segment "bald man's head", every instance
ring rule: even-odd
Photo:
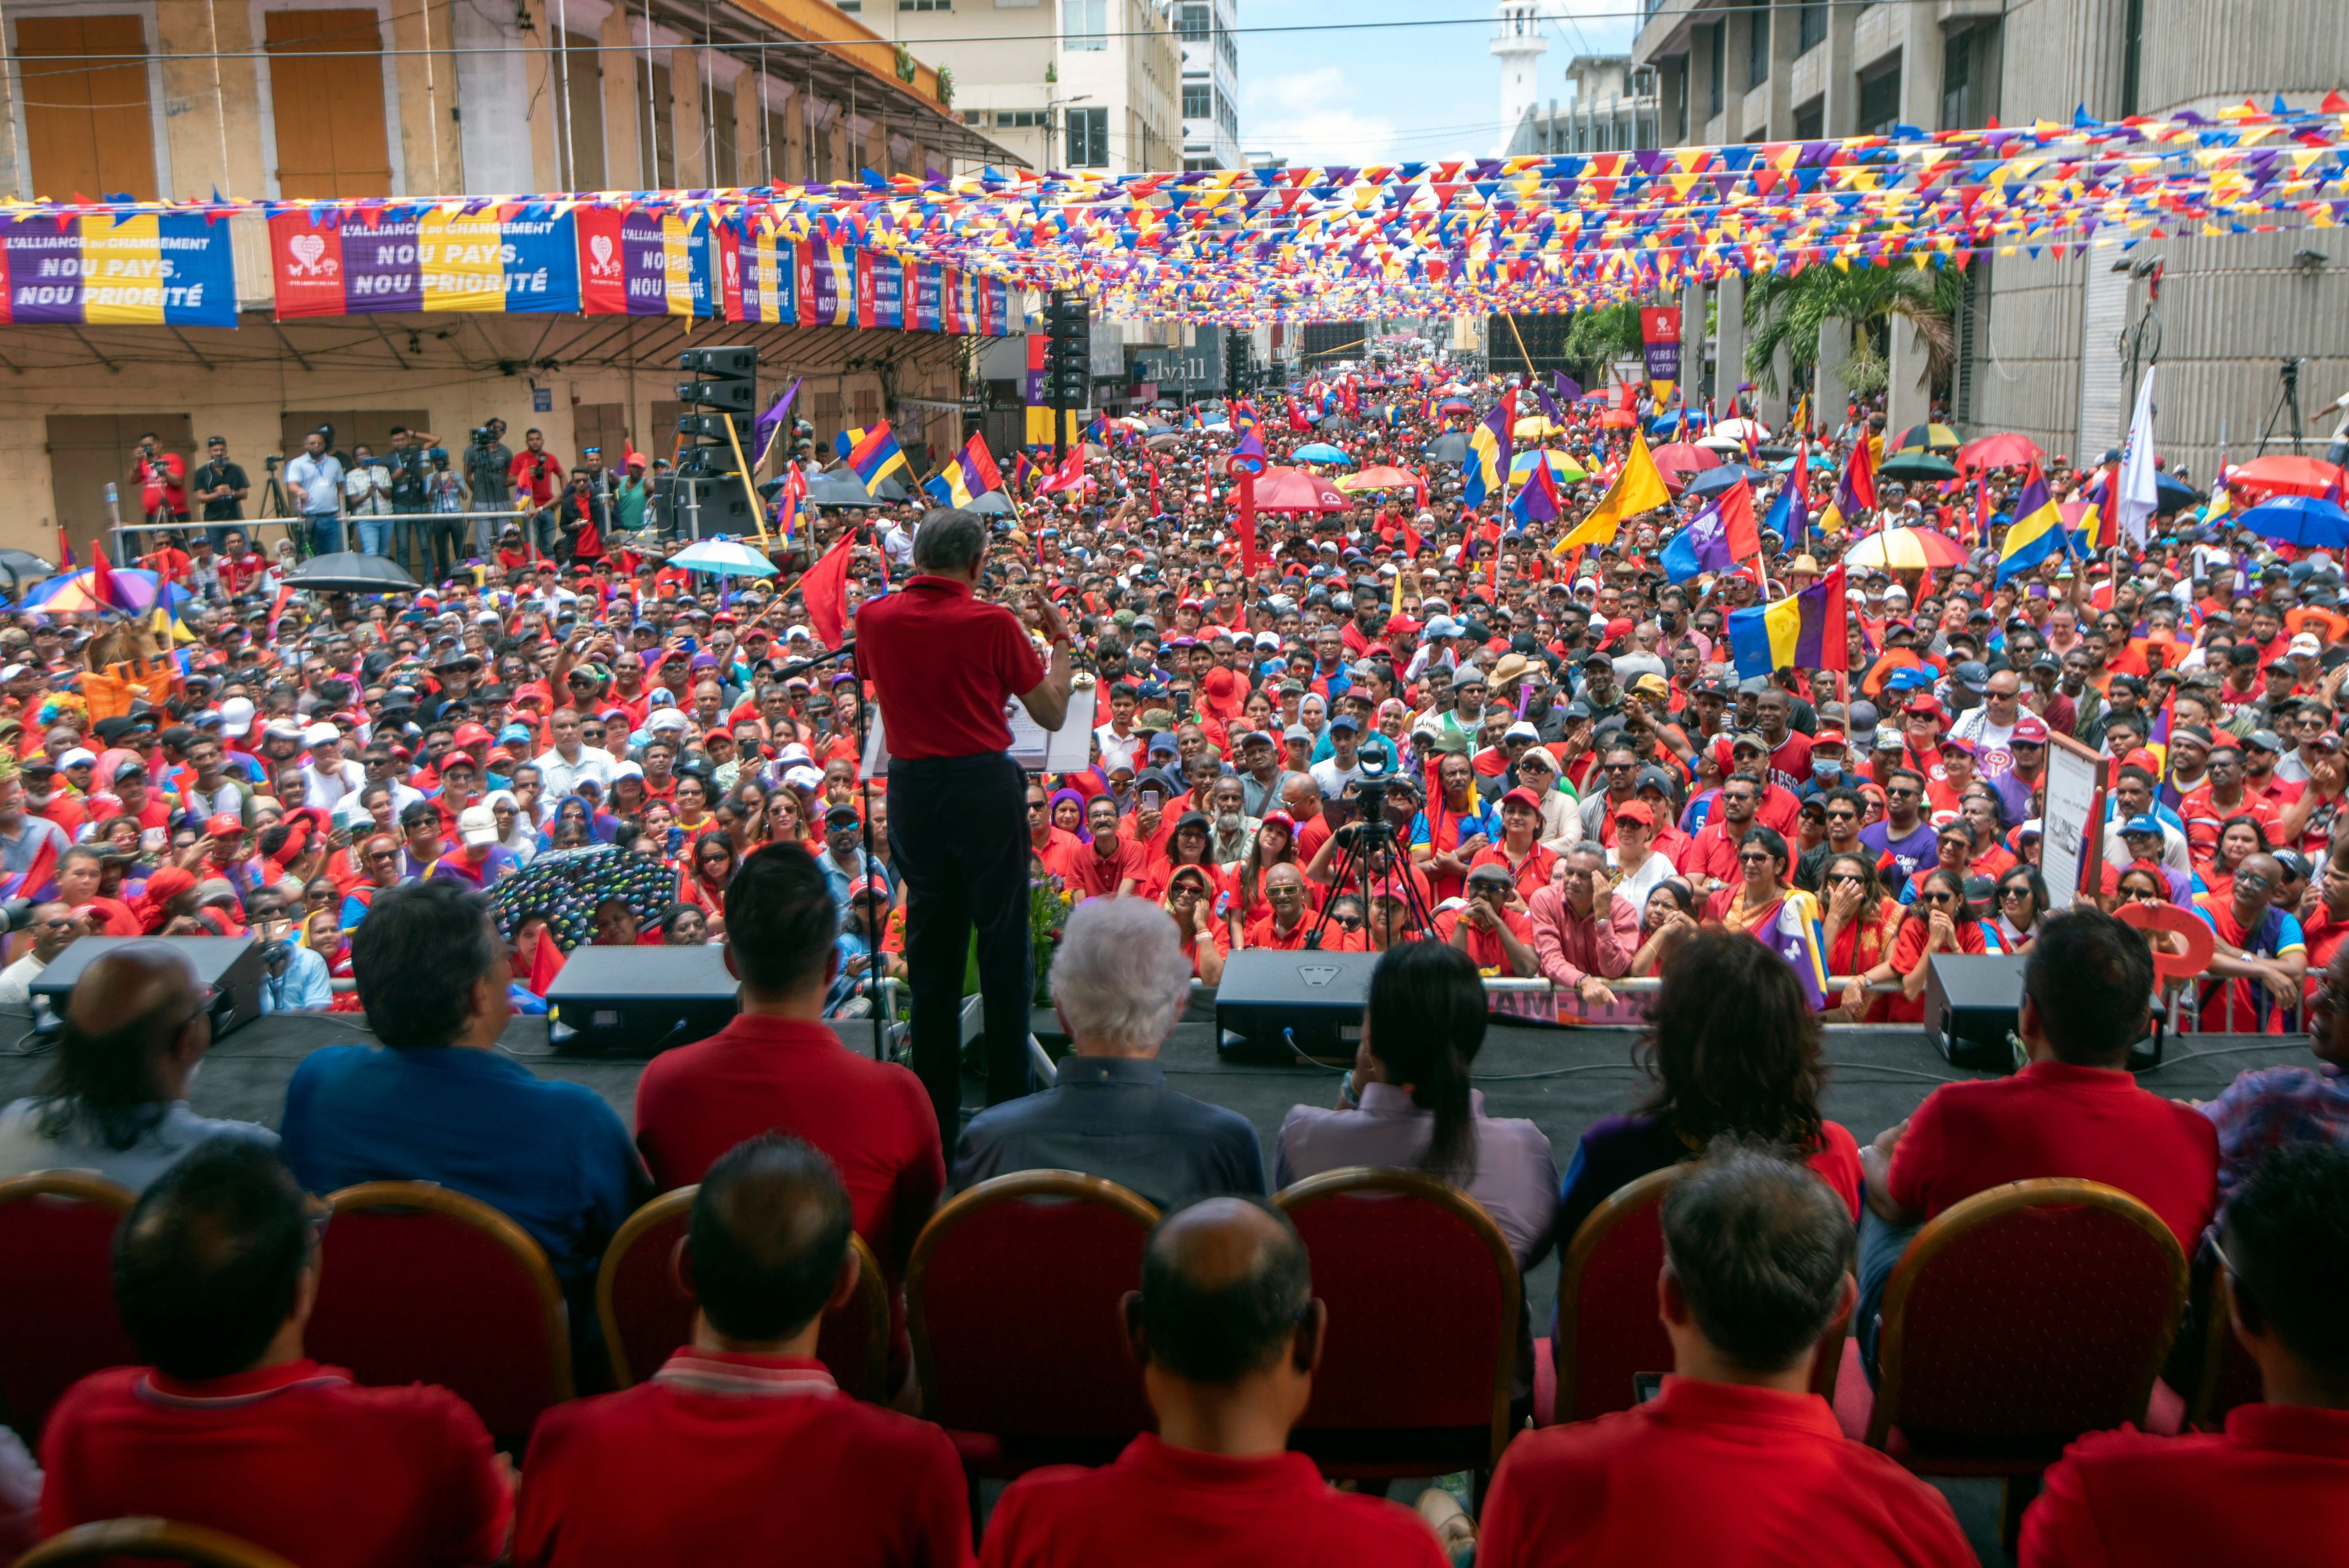
[[[181,1028],[202,1000],[202,986],[191,963],[181,952],[160,942],[125,943],[92,960],[77,981],[67,1004],[67,1024],[90,1036],[111,1034],[136,1025],[149,1029],[151,1044],[163,1044]]]
[[[117,1113],[135,1113],[156,1103],[178,1098],[187,1072],[211,1042],[205,992],[191,965],[180,952],[160,942],[128,942],[94,959],[76,981],[66,1008],[57,1061],[49,1085],[51,1094],[98,1117],[112,1139]]]
[[[1312,1301],[1307,1251],[1288,1218],[1278,1211],[1237,1198],[1213,1198],[1191,1205],[1164,1217],[1152,1233],[1143,1262],[1141,1293],[1128,1311],[1139,1351],[1161,1371],[1199,1385],[1228,1385],[1265,1367],[1288,1351]]]

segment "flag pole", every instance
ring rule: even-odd
[[[760,538],[762,556],[768,553],[771,547],[763,507],[756,491],[730,411],[723,415],[730,446],[737,464],[737,472],[744,489]]]

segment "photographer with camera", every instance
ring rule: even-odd
[[[529,522],[536,531],[533,536],[542,554],[554,554],[557,522],[553,508],[564,475],[561,461],[545,448],[543,432],[535,427],[525,431],[525,449],[512,458],[507,473],[512,484],[515,510],[531,509],[536,514]]]
[[[509,510],[510,473],[516,458],[502,442],[503,421],[495,420],[472,430],[461,461],[474,514],[497,514]],[[486,559],[492,554],[502,524],[492,517],[481,517],[475,524],[474,553]]]

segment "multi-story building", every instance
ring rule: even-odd
[[[2349,75],[2349,43],[2335,0],[1940,0],[1936,5],[1787,0],[1753,8],[1706,0],[1650,0],[1632,57],[1657,73],[1664,143],[1712,145],[1883,133],[1900,124],[1929,130],[2071,119],[2077,106],[2102,120],[2190,109],[2209,114],[2251,99],[2309,108]],[[2085,250],[2059,258],[2004,247],[1975,258],[1958,322],[1955,372],[1944,387],[1927,380],[1925,344],[1900,322],[1890,331],[1888,412],[1896,426],[1940,410],[1965,430],[2020,430],[2053,452],[2093,457],[2119,441],[2129,412],[2130,342],[2140,366],[2158,351],[2156,445],[2172,462],[2209,475],[2222,447],[2240,462],[2268,427],[2282,399],[2282,363],[2296,359],[2299,395],[2309,416],[2349,388],[2349,252],[2328,233],[2282,232],[2148,240],[2128,248],[2107,228]],[[1733,279],[1721,286],[1712,385],[1733,387],[1743,379],[1742,288]],[[1822,338],[1822,407],[1841,406],[1835,369],[1849,347]],[[2150,297],[2154,259],[2162,261],[2159,299]],[[1696,337],[1705,310],[1682,310]]]
[[[1182,63],[1182,104],[1185,168],[1192,170],[1223,170],[1241,167],[1238,113],[1237,16],[1236,0],[1175,0]]]
[[[536,192],[720,187],[949,171],[1016,155],[951,112],[944,73],[824,0],[521,1],[500,7],[442,0],[350,9],[267,0],[239,7],[196,0],[0,1],[7,62],[0,78],[0,185],[11,197],[327,198],[529,195]],[[0,541],[50,550],[63,524],[79,551],[105,523],[104,485],[127,483],[131,445],[149,430],[196,466],[205,436],[222,434],[260,490],[264,454],[298,447],[301,431],[330,421],[343,442],[382,443],[394,423],[434,431],[457,458],[469,430],[497,415],[519,436],[534,425],[566,462],[592,444],[615,466],[625,448],[665,454],[676,441],[676,354],[688,338],[678,317],[428,313],[275,319],[269,248],[261,219],[231,219],[240,323],[234,329],[147,326],[0,326],[0,483],[16,498]],[[817,423],[819,439],[890,414],[911,441],[957,435],[962,337],[893,331],[698,325],[692,342],[756,342],[765,382],[805,377],[796,411]]]
[[[863,18],[892,41],[903,41],[918,57],[949,73],[953,102],[966,124],[1037,167],[1125,172],[1181,168],[1185,139],[1181,105],[1183,61],[1171,7],[1162,0],[851,0],[867,7]]]
[[[1661,145],[1654,72],[1633,65],[1630,57],[1582,55],[1570,59],[1566,69],[1567,99],[1550,98],[1547,111],[1529,108],[1516,124],[1505,150],[1510,155],[1651,149]]]

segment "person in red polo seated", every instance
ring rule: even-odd
[[[2022,1568],[2178,1568],[2223,1563],[2258,1563],[2264,1568],[2315,1568],[2342,1563],[2349,1542],[2349,1150],[2313,1141],[2277,1148],[2229,1203],[2220,1239],[2225,1303],[2235,1336],[2260,1369],[2263,1400],[2229,1412],[2223,1431],[2161,1438],[2129,1428],[2082,1438],[2044,1474],[2044,1489],[2023,1519],[2019,1552]]]
[[[636,1387],[558,1407],[538,1422],[526,1454],[512,1560],[516,1568],[637,1568],[637,1564],[810,1562],[843,1568],[961,1568],[970,1561],[970,1521],[960,1462],[943,1429],[847,1396],[815,1355],[824,1313],[854,1297],[860,1266],[849,1245],[854,1213],[849,1194],[830,1161],[800,1138],[767,1133],[733,1147],[703,1175],[676,1269],[698,1303],[690,1342]]]
[[[905,1257],[945,1188],[947,1171],[936,1116],[923,1085],[909,1069],[848,1051],[823,1019],[826,992],[839,962],[837,909],[816,859],[799,845],[777,843],[748,856],[729,885],[724,954],[728,969],[741,983],[740,1013],[715,1036],[656,1055],[639,1078],[636,1104],[636,1144],[659,1190],[698,1183],[720,1156],[746,1139],[773,1129],[804,1138],[835,1165],[850,1194],[856,1231],[880,1258],[893,1289],[893,1368],[901,1373],[910,1365],[900,1302],[895,1296]]]
[[[270,1147],[247,1139],[215,1138],[191,1151],[150,1184],[117,1231],[112,1266],[121,1323],[144,1366],[110,1368],[78,1381],[51,1411],[43,1437],[40,1521],[45,1534],[109,1518],[153,1516],[227,1532],[307,1568],[402,1568],[491,1563],[503,1552],[512,1507],[509,1483],[481,1420],[456,1395],[438,1386],[359,1387],[347,1372],[305,1358],[302,1341],[318,1288],[317,1226],[300,1186]]]
[[[2214,1210],[2218,1161],[2216,1130],[2195,1108],[2139,1087],[2126,1067],[2130,1046],[2147,1034],[2155,970],[2144,936],[2099,909],[2075,906],[2044,921],[2026,957],[2017,1030],[2030,1064],[2009,1078],[1949,1083],[1930,1093],[1911,1117],[1882,1133],[1860,1153],[1867,1199],[1859,1241],[1859,1334],[1864,1364],[1874,1377],[1878,1309],[1884,1284],[1917,1227],[1973,1193],[2010,1182],[2040,1178],[2078,1178],[2115,1186],[2160,1216],[2190,1257]]]
[[[1272,866],[1264,875],[1265,898],[1269,909],[1247,926],[1243,936],[1244,948],[1279,950],[1301,950],[1314,924],[1303,874],[1294,863],[1283,862]]]
[[[1480,1522],[1477,1560],[1482,1568],[1521,1568],[1564,1563],[1681,1568],[1764,1563],[1971,1567],[1977,1561],[1946,1500],[1886,1454],[1846,1439],[1827,1402],[1808,1389],[1817,1342],[1854,1302],[1852,1220],[1844,1201],[1808,1168],[1724,1139],[1663,1198],[1661,1212],[1665,1260],[1658,1285],[1661,1319],[1673,1347],[1673,1370],[1656,1397],[1624,1412],[1520,1435],[1497,1467]]]
[[[1397,1503],[1330,1489],[1309,1456],[1288,1450],[1288,1433],[1306,1409],[1327,1330],[1327,1306],[1312,1297],[1308,1254],[1292,1224],[1276,1210],[1232,1197],[1206,1198],[1164,1218],[1150,1236],[1137,1291],[1123,1298],[1126,1329],[1159,1429],[1135,1438],[1114,1462],[1097,1469],[1059,1466],[1030,1472],[1005,1490],[986,1528],[979,1568],[1189,1568],[1327,1563],[1354,1568],[1444,1568],[1446,1560],[1429,1527]]]

